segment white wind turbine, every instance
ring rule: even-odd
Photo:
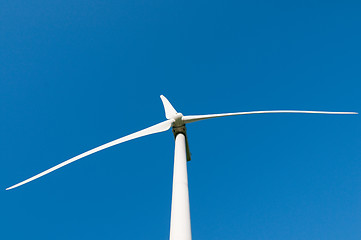
[[[85,152],[61,163],[32,177],[10,187],[5,190],[9,190],[20,186],[41,177],[66,165],[92,154],[121,143],[148,135],[165,131],[172,127],[175,140],[175,147],[174,166],[173,181],[172,200],[171,215],[170,240],[191,240],[191,229],[189,203],[187,168],[186,162],[190,160],[190,154],[187,137],[185,124],[207,119],[229,116],[253,114],[274,113],[299,113],[322,114],[359,114],[355,112],[338,112],[316,111],[282,110],[256,111],[218,114],[183,116],[182,113],[178,113],[164,96],[160,95],[161,99],[162,100],[167,120],[147,128],[123,137],[110,142]]]

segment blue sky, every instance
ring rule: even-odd
[[[168,239],[169,230],[174,143],[171,131],[128,142],[85,158],[49,175],[12,191],[4,191],[8,187],[89,149],[159,122],[165,119],[159,95],[164,94],[178,111],[186,115],[258,110],[292,109],[360,112],[361,65],[361,4],[357,1],[223,1],[15,1],[0,2],[0,188],[0,239]],[[345,116],[284,114],[280,115],[254,115],[210,120],[187,125],[192,160],[188,166],[193,239],[361,239],[361,183],[361,133],[360,116],[351,115]]]

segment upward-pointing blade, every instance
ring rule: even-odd
[[[127,141],[148,135],[149,135],[165,131],[169,129],[174,121],[175,120],[171,119],[160,123],[139,131],[107,143],[95,148],[76,156],[57,165],[28,179],[21,182],[6,189],[7,190],[9,190],[17,187],[27,183],[43,176],[64,166],[80,159],[97,152],[113,146]]]
[[[338,112],[318,111],[313,111],[293,110],[272,110],[268,111],[257,111],[241,112],[233,113],[215,114],[201,115],[197,115],[183,116],[182,119],[185,123],[189,123],[207,119],[215,118],[219,117],[232,116],[241,115],[254,114],[275,113],[299,113],[320,114],[359,114],[356,112]]]
[[[161,95],[160,96],[160,97],[162,101],[164,108],[167,120],[168,119],[170,119],[174,117],[177,113],[177,112],[165,96]]]

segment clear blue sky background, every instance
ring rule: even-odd
[[[241,111],[283,109],[344,111],[361,111],[361,14],[361,4],[357,1],[183,1],[15,1],[0,2],[0,188],[0,239],[168,239],[169,231],[174,142],[171,131],[125,143],[90,156],[18,189],[5,191],[7,187],[89,149],[164,120],[164,114],[159,95],[164,94],[182,114],[202,114]],[[278,240],[301,239],[361,239],[361,116],[301,115],[253,115],[211,120],[187,125],[192,159],[188,166],[193,239],[259,239]]]

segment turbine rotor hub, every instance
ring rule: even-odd
[[[183,120],[182,121],[183,115],[182,113],[178,113],[172,117],[175,121],[173,124],[173,127],[180,127],[184,125],[185,124]]]

